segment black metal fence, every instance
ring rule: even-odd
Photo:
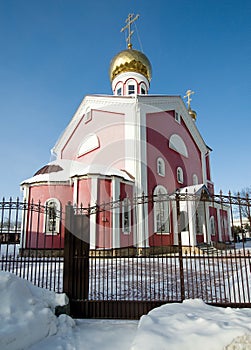
[[[59,292],[67,292],[71,302],[72,314],[76,317],[127,318],[138,318],[152,308],[168,302],[179,302],[188,298],[200,298],[209,304],[225,306],[251,307],[251,263],[250,250],[251,246],[250,211],[251,202],[249,197],[214,195],[179,193],[170,196],[162,195],[151,197],[143,195],[139,197],[102,204],[86,208],[74,208],[70,205],[62,210],[53,211],[46,205],[9,200],[0,202],[0,270],[11,272],[34,283],[35,285]]]
[[[75,317],[119,318],[138,318],[152,308],[168,302],[180,302],[188,298],[200,298],[211,305],[251,307],[251,262],[250,251],[251,245],[249,220],[247,215],[250,207],[250,199],[230,196],[212,196],[183,193],[178,193],[172,196],[140,197],[131,199],[131,224],[129,232],[122,231],[129,216],[123,214],[123,200],[99,205],[91,208],[78,208],[68,207],[66,219],[67,235],[65,268],[69,277],[66,282],[65,289],[70,297],[72,312]],[[117,212],[119,216],[118,225],[111,230],[109,222]],[[169,216],[159,216],[158,228],[154,217],[169,207]],[[87,225],[85,220],[89,220],[89,239],[85,228],[85,238],[81,238],[82,228]],[[113,239],[114,229],[120,237],[120,244]],[[149,230],[149,222],[155,227],[158,231]],[[151,214],[153,220],[148,220]],[[133,240],[129,235],[133,233]],[[148,232],[145,231],[148,223]],[[123,242],[123,233],[126,238]],[[142,227],[144,235],[142,240]]]
[[[64,261],[63,234],[63,227],[64,217],[62,212],[55,212],[54,219],[61,219],[61,229],[59,233],[52,232],[47,235],[41,224],[48,217],[49,207],[41,205],[41,203],[29,203],[11,199],[7,201],[4,198],[0,204],[0,270],[13,273],[20,277],[30,281],[37,286],[58,292],[63,292],[63,265]]]

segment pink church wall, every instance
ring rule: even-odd
[[[203,183],[201,157],[200,152],[191,135],[183,122],[181,116],[181,124],[177,123],[174,118],[174,111],[167,112],[160,112],[147,114],[146,119],[147,130],[146,135],[147,140],[148,188],[148,194],[150,195],[154,193],[154,188],[158,185],[164,186],[169,193],[173,193],[176,189],[191,185],[193,184],[193,174],[197,175],[199,183]],[[172,245],[174,241],[172,222],[172,212],[170,216],[170,234],[155,234],[153,231],[154,227],[153,220],[153,205],[149,205],[149,223],[150,245]],[[169,148],[169,142],[170,138],[173,134],[177,134],[183,139],[188,151],[188,158]],[[165,162],[165,176],[162,176],[157,173],[157,160],[160,156]],[[184,181],[181,185],[177,180],[177,169],[179,167],[183,168]],[[204,237],[197,236],[198,241]]]
[[[58,249],[63,247],[63,237],[64,229],[63,231],[64,216],[62,216],[61,230],[62,234],[60,235],[49,235],[44,233],[45,223],[45,217],[42,213],[41,215],[42,209],[48,199],[55,198],[59,200],[61,205],[62,211],[64,214],[65,210],[65,205],[70,201],[72,201],[72,187],[68,186],[60,185],[42,185],[38,186],[31,186],[29,190],[29,203],[37,204],[41,201],[41,210],[40,214],[34,211],[27,211],[26,232],[26,248],[38,248]]]
[[[94,199],[91,200],[92,183],[92,179],[91,178],[88,178],[84,179],[80,179],[78,182],[78,189],[77,191],[78,195],[77,204],[79,208],[81,205],[86,208],[87,208],[89,204],[92,204]]]
[[[98,196],[97,201],[100,206],[100,210],[97,214],[97,223],[96,240],[96,244],[97,248],[112,248],[112,212],[110,209],[109,205],[104,205],[111,201],[111,191],[112,181],[109,179],[98,179]]]
[[[154,230],[154,203],[150,201],[148,207],[148,217],[149,241],[149,245],[152,246],[167,246],[172,245],[174,244],[173,225],[172,226],[173,220],[173,215],[171,209],[169,218],[170,228],[169,233],[155,233]]]
[[[83,117],[66,143],[61,153],[62,159],[73,159],[88,164],[101,164],[105,165],[109,168],[110,167],[124,168],[125,149],[124,134],[124,114],[105,111],[91,110],[91,119],[86,124]],[[99,139],[100,147],[84,155],[78,157],[78,151],[82,143],[87,135],[95,133]]]
[[[193,184],[193,174],[197,175],[199,183],[203,183],[201,158],[199,150],[183,121],[180,124],[175,121],[174,116],[174,111],[170,111],[168,112],[162,112],[147,114],[146,118],[147,130],[147,150],[148,172],[148,176],[149,180],[148,185],[148,193],[152,194],[156,185],[162,185],[167,188],[168,193],[172,193],[178,188],[188,186]],[[188,158],[169,148],[169,142],[170,138],[173,134],[177,134],[183,139],[188,151]],[[159,156],[164,159],[166,167],[165,175],[164,177],[157,174],[157,160]],[[183,184],[178,183],[177,178],[177,167],[182,167],[184,175],[184,180]]]

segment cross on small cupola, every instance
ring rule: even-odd
[[[131,38],[134,32],[134,30],[131,30],[131,25],[139,18],[139,14],[135,15],[133,14],[129,14],[126,20],[126,26],[124,26],[121,30],[121,32],[124,32],[127,28],[128,30],[128,37],[126,38],[128,49],[131,49],[132,47]]]
[[[191,116],[194,121],[196,121],[197,115],[197,113],[193,110],[191,108],[191,102],[192,100],[191,95],[195,92],[190,89],[189,88],[186,92],[185,96],[183,97],[187,99],[186,103],[187,103],[188,108],[188,112],[190,116]]]
[[[126,24],[121,30],[121,32],[128,31],[126,39],[127,45],[127,49],[120,52],[113,58],[110,64],[110,69],[109,73],[112,86],[113,94],[118,96],[139,95],[144,95],[148,94],[152,74],[151,69],[151,63],[143,52],[133,49],[132,48],[131,38],[134,32],[131,27],[134,22],[139,18],[139,15],[129,14],[126,20]]]

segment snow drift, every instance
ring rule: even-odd
[[[57,333],[59,325],[61,326],[62,321],[54,315],[56,305],[65,305],[68,301],[65,294],[57,294],[34,286],[29,282],[7,272],[0,272],[0,298],[1,302],[0,309],[0,349],[16,350],[17,349],[25,349],[46,337]],[[69,316],[62,315],[61,320]]]

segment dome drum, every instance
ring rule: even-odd
[[[112,88],[114,95],[119,95],[142,94],[148,94],[149,87],[149,83],[147,79],[143,76],[140,74],[136,73],[124,72],[126,73],[122,73],[116,77],[115,78],[112,82]],[[133,91],[129,89],[133,86]]]

